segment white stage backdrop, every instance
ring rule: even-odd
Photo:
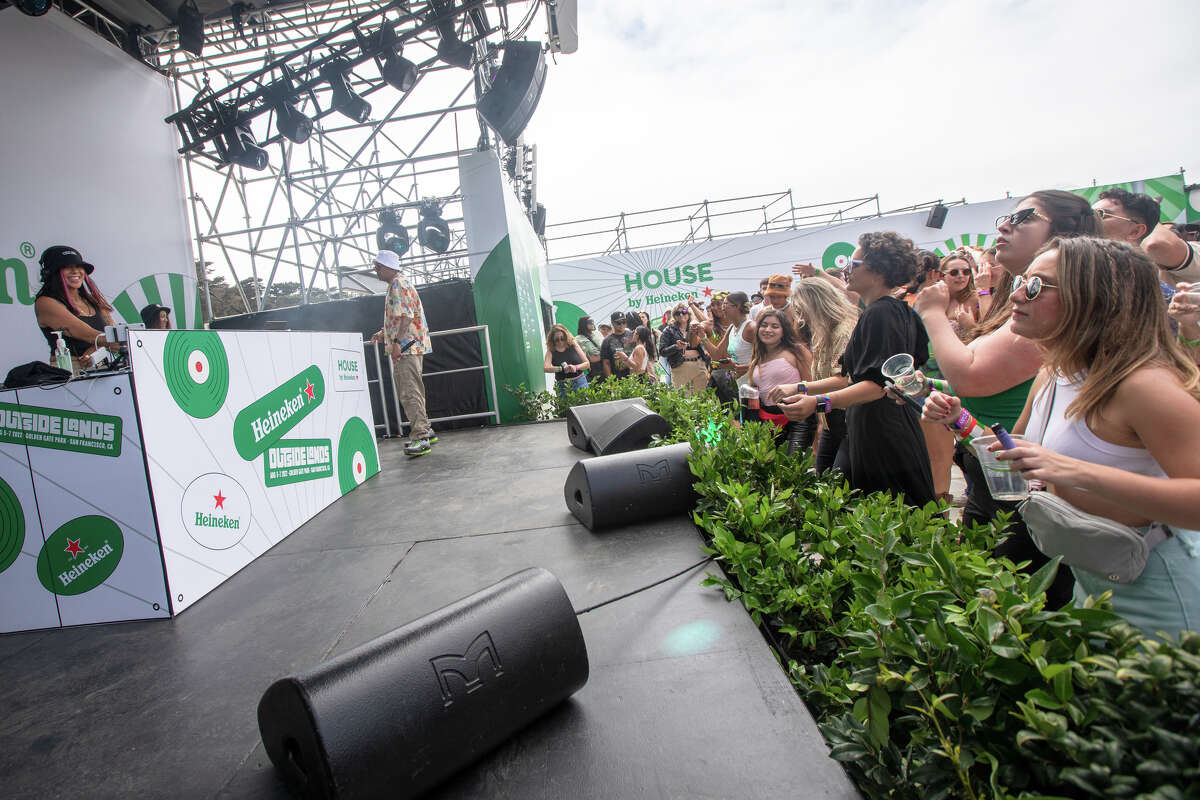
[[[162,121],[173,111],[169,82],[54,9],[37,19],[9,10],[0,25],[0,92],[5,108],[0,117],[0,170],[5,186],[0,198],[0,336],[5,343],[0,378],[15,364],[47,359],[49,350],[33,318],[33,296],[40,286],[38,256],[47,247],[59,243],[74,246],[97,268],[92,278],[117,308],[116,319],[139,323],[138,310],[151,301],[170,307],[176,327],[199,327],[199,305],[188,231],[181,169],[173,129]]]
[[[892,230],[912,239],[917,246],[943,254],[961,245],[991,246],[996,237],[995,218],[1012,210],[1018,198],[951,207],[941,229],[926,227],[927,210],[807,229],[696,242],[646,250],[611,253],[590,258],[552,263],[549,268],[550,285],[555,301],[556,320],[574,331],[578,318],[587,313],[598,322],[607,320],[612,311],[645,310],[655,319],[690,293],[702,299],[715,290],[757,292],[760,279],[774,273],[790,274],[793,264],[809,262],[824,268],[844,265],[862,232]],[[1114,185],[1162,198],[1163,219],[1185,221],[1184,176],[1176,175],[1080,189],[1075,192],[1093,200],[1102,190]]]

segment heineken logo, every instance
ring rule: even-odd
[[[241,410],[234,419],[233,434],[235,447],[243,459],[250,461],[260,455],[269,447],[278,441],[323,402],[325,394],[324,378],[319,368],[314,364]]]
[[[226,550],[241,542],[247,532],[252,518],[250,501],[247,494],[240,484],[231,477],[222,473],[208,473],[195,478],[184,492],[181,504],[181,516],[186,531],[196,543],[209,550]]]
[[[334,474],[331,439],[313,439],[311,440],[282,440],[267,449],[264,460],[264,484],[270,487],[330,477]]]
[[[671,287],[683,285],[701,284],[713,281],[712,263],[703,263],[696,265],[688,265],[681,267],[673,267],[624,274],[625,290],[627,294],[660,288],[666,286]]]
[[[5,443],[117,457],[121,454],[121,440],[122,422],[121,417],[0,402],[0,443]]]
[[[98,515],[89,515],[74,519],[58,528],[46,541],[38,557],[36,569],[38,578],[43,587],[55,594],[67,596],[83,594],[104,583],[115,571],[121,559],[124,543],[120,529],[114,521]]]
[[[344,350],[335,349],[331,351],[334,391],[351,391],[366,390],[366,378],[363,366],[361,353]]]
[[[28,306],[34,303],[35,295],[31,288],[30,273],[37,275],[36,270],[31,270],[23,260],[16,258],[0,258],[0,304],[13,304],[15,299],[18,303]],[[31,245],[25,255],[31,258],[35,254]],[[14,294],[9,293],[10,286],[14,289]]]

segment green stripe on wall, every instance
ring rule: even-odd
[[[113,302],[114,308],[119,312],[123,319],[128,324],[136,324],[142,322],[138,309],[133,302],[128,293],[123,291]]]
[[[148,303],[163,305],[160,293],[154,275],[142,278],[139,282],[145,294]]]
[[[181,328],[188,328],[186,317],[186,300],[183,276],[177,273],[169,273],[168,278],[172,299],[171,305],[175,326]]]

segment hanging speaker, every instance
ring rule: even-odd
[[[926,227],[939,229],[943,227],[948,211],[947,207],[939,203],[930,209],[925,225]]]
[[[494,77],[491,88],[477,101],[477,110],[489,126],[493,128],[505,143],[512,146],[525,128],[533,114],[543,90],[547,71],[541,42],[515,41],[504,44],[505,55],[501,66]]]

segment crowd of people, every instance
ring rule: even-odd
[[[761,279],[759,294],[715,292],[706,307],[691,296],[653,324],[645,312],[614,312],[606,326],[584,316],[574,335],[556,324],[547,340],[546,365],[562,389],[632,373],[692,393],[711,387],[726,403],[754,397],[755,418],[776,426],[778,441],[793,450],[813,450],[816,470],[839,469],[854,489],[890,491],[916,506],[941,499],[963,505],[963,523],[984,523],[1010,514],[1008,532],[995,551],[1031,572],[1055,555],[1038,529],[1028,530],[1016,501],[994,499],[979,454],[964,438],[963,421],[1016,434],[1015,446],[990,445],[996,459],[1021,473],[1034,491],[1049,490],[1102,528],[1107,520],[1153,544],[1144,569],[1135,579],[1120,582],[1076,563],[1062,569],[1046,596],[1051,606],[1112,591],[1115,610],[1151,634],[1200,628],[1200,296],[1200,244],[1190,229],[1161,222],[1156,199],[1116,188],[1102,192],[1094,205],[1074,193],[1052,190],[1032,192],[999,219],[993,248],[961,248],[941,257],[892,232],[864,233],[843,269],[822,270],[805,263]],[[902,398],[883,371],[886,360],[905,353],[917,364],[918,397]],[[968,492],[960,501],[949,495],[952,463],[962,469]]]

